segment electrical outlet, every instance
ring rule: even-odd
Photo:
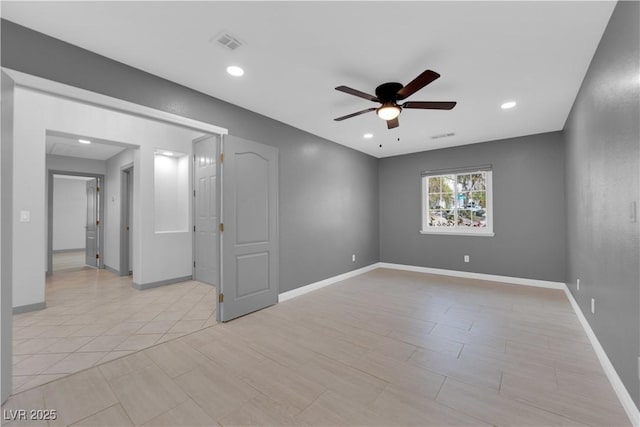
[[[19,221],[22,222],[30,222],[30,211],[20,211]]]
[[[356,255],[354,254],[352,254],[352,262],[355,262],[356,260]]]
[[[577,279],[576,286],[576,287],[579,292],[580,288],[580,279]]]
[[[465,263],[469,263],[469,255],[464,255],[464,261]]]
[[[593,298],[591,298],[591,310],[592,314],[595,314],[595,299]]]

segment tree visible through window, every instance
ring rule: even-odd
[[[491,207],[491,170],[480,170],[458,173],[448,173],[440,175],[423,175],[423,207],[422,232],[447,232],[471,234],[492,234]]]

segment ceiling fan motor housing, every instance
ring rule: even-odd
[[[397,95],[398,91],[404,87],[401,83],[393,82],[390,82],[379,85],[375,91],[376,96],[381,103],[387,103],[391,102],[395,103],[397,99]]]

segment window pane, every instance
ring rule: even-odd
[[[458,192],[464,191],[469,191],[471,188],[471,175],[467,174],[463,174],[465,175],[458,175],[457,180]]]
[[[439,193],[441,190],[441,176],[436,176],[432,177],[429,177],[429,190],[428,188],[429,193]]]
[[[486,174],[483,172],[471,175],[471,190],[485,190],[486,188]]]
[[[461,209],[467,208],[468,205],[470,201],[470,193],[466,192],[460,192],[459,194],[458,192],[457,207],[459,208],[463,208]]]
[[[449,194],[442,194],[442,200],[443,204],[442,208],[444,209],[451,210],[455,208],[456,207],[455,200],[456,200],[453,194],[451,193]]]
[[[442,176],[441,191],[444,193],[454,193],[455,191],[455,175],[445,175],[447,176]]]
[[[480,210],[472,211],[473,216],[472,218],[474,227],[486,227],[486,210],[484,209],[478,209]]]
[[[470,193],[470,203],[477,209],[484,209],[487,207],[486,200],[486,192],[482,191],[483,192],[476,192],[478,191]]]
[[[431,210],[430,212],[429,225],[432,226],[436,227],[447,226],[447,220],[445,214],[440,210]]]
[[[430,194],[429,197],[429,209],[433,210],[436,209],[440,209],[440,194]]]
[[[458,211],[458,225],[461,226],[465,226],[470,227],[472,224],[472,219],[471,210],[462,209]]]

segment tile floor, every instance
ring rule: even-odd
[[[215,288],[195,281],[186,282],[140,291],[131,287],[132,277],[119,277],[109,271],[74,265],[69,260],[69,254],[65,254],[64,268],[54,268],[54,274],[46,279],[46,309],[17,315],[13,319],[14,333],[13,346],[13,392],[17,393],[122,356],[215,324]]]
[[[224,324],[219,324],[154,346],[12,396],[2,409],[55,409],[58,417],[48,425],[98,426],[331,425],[501,426],[506,425],[553,426],[563,425],[618,426],[630,425],[565,295],[561,291],[378,269]],[[7,425],[25,425],[17,421]]]

